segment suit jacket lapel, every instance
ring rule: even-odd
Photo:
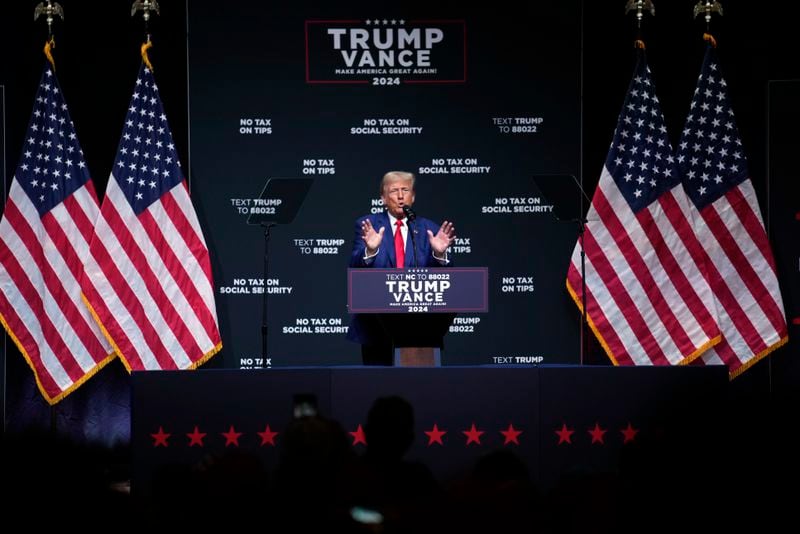
[[[396,258],[394,248],[394,228],[391,227],[391,223],[388,215],[385,211],[377,215],[379,223],[376,230],[379,230],[381,226],[385,228],[384,234],[381,246],[385,251],[387,255],[388,261],[387,267],[396,267]]]

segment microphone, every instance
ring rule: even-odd
[[[417,254],[415,241],[415,237],[416,229],[411,227],[411,223],[416,220],[416,214],[409,205],[403,205],[402,209],[408,221],[408,235],[410,236],[411,240],[414,262],[414,266],[418,268]]]

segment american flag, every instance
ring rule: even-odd
[[[180,166],[171,134],[152,72],[143,64],[140,69],[128,111],[121,139],[90,249],[90,255],[82,285],[86,300],[128,370],[186,369],[197,367],[221,349],[209,253]]]
[[[703,355],[702,361],[708,364],[726,364],[733,378],[788,340],[787,326],[773,258],[727,93],[727,85],[721,73],[714,48],[708,47],[676,156],[685,189],[690,198],[695,230],[704,247],[702,259],[707,265],[709,281],[715,297],[723,339],[721,343]]]
[[[604,167],[588,213],[584,236],[587,321],[615,365],[666,365],[688,363],[720,340],[720,334],[716,322],[713,296],[696,259],[701,251],[692,229],[688,200],[681,186],[660,107],[643,50],[641,50]],[[581,308],[581,244],[579,239],[572,256],[567,277],[567,288],[575,301]]]
[[[59,84],[50,63],[45,65],[38,89],[20,160],[14,176],[0,226],[0,320],[33,370],[38,387],[49,403],[54,404],[73,391],[114,357],[113,351],[82,302],[79,283],[99,208],[97,197]]]

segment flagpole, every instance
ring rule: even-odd
[[[56,2],[50,0],[46,2],[41,2],[34,8],[34,22],[41,16],[45,15],[48,28],[48,36],[43,51],[48,61],[55,72],[55,64],[51,49],[55,47],[55,42],[53,34],[53,27],[54,17],[60,17],[63,22],[64,14],[62,6]],[[55,437],[57,434],[57,424],[58,418],[55,404],[50,403],[49,409],[50,415],[49,428],[51,435]]]

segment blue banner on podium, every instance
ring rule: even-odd
[[[348,307],[350,313],[431,313],[488,312],[488,267],[470,267],[468,268],[450,268],[366,269],[348,269]]]

